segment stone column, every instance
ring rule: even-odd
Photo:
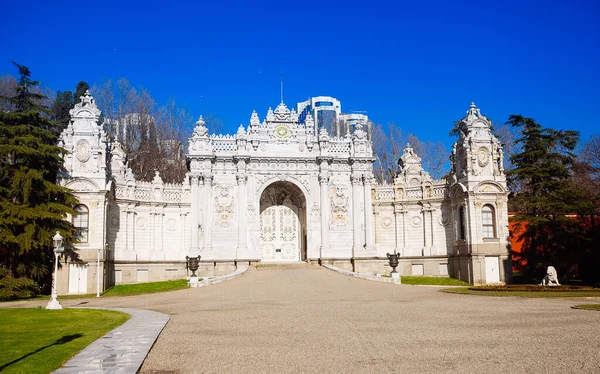
[[[236,260],[241,255],[246,257],[247,249],[247,176],[245,172],[237,174],[238,190],[238,247],[237,251]],[[241,160],[237,162],[246,162]]]
[[[213,182],[214,178],[212,175],[204,176],[204,195],[206,200],[205,203],[205,216],[203,228],[204,234],[204,246],[203,251],[205,255],[212,259],[213,256],[212,251],[212,231],[214,206],[212,190],[213,190]]]
[[[322,259],[327,252],[329,248],[329,228],[330,212],[329,189],[329,172],[323,169],[319,175],[320,189],[321,215],[321,239],[320,258]]]
[[[351,175],[352,191],[352,200],[353,222],[353,257],[362,254],[364,251],[364,241],[363,243],[364,236],[361,229],[361,214],[360,210],[361,206],[361,198],[362,180],[361,176],[357,174]]]
[[[434,215],[435,209],[431,207],[429,211],[430,215],[430,231],[431,235],[430,240],[430,251],[429,249],[430,255],[434,255],[437,253],[433,253],[434,249]]]
[[[425,207],[423,207],[421,211],[422,223],[423,231],[422,229],[423,237],[423,244],[421,256],[428,256],[429,254],[427,253],[428,249],[428,238],[427,221],[428,221]]]
[[[372,193],[371,189],[372,185],[372,178],[369,176],[364,176],[364,214],[365,236],[365,248],[367,253],[374,256],[376,255],[375,250],[373,230],[373,218],[372,197]]]
[[[130,204],[128,204],[125,209],[125,224],[126,222],[125,231],[125,251],[128,251],[132,249],[132,247],[130,243],[132,242],[132,235],[131,229],[133,226],[132,218],[133,214],[133,210],[130,206]]]
[[[190,180],[191,180],[191,238],[190,253],[198,251],[199,247],[202,243],[199,243],[199,236],[198,234],[200,221],[199,223],[200,200],[199,197],[200,192],[199,185],[199,176],[192,176]]]
[[[156,225],[157,207],[153,205],[150,209],[149,216],[150,222],[148,225],[151,231],[150,235],[151,239],[150,252],[152,252],[156,251],[156,232],[157,230]]]
[[[395,203],[394,208],[394,212],[396,228],[396,235],[403,234],[400,241],[397,237],[396,246],[396,253],[400,253],[403,257],[405,255],[406,245],[406,226],[405,217],[407,212],[402,204]],[[398,225],[401,225],[401,229],[398,229]]]
[[[157,215],[158,219],[158,241],[156,250],[159,251],[163,251],[164,237],[164,219],[165,213],[164,206],[160,206],[158,209]]]

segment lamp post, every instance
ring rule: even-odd
[[[53,286],[51,300],[47,303],[46,309],[62,309],[62,307],[57,299],[57,267],[58,261],[60,254],[64,252],[63,238],[57,230],[55,237],[54,235],[53,239],[53,243],[55,256],[55,264],[53,280]]]

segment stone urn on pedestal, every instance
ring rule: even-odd
[[[188,269],[192,271],[192,274],[189,279],[188,285],[191,287],[197,287],[198,285],[198,276],[196,275],[196,271],[197,271],[199,267],[199,263],[201,256],[199,255],[196,257],[192,257],[186,256],[186,265]]]
[[[391,276],[394,281],[394,283],[400,283],[400,278],[398,273],[395,268],[399,265],[399,259],[400,255],[399,253],[395,253],[393,254],[387,253],[387,257],[389,262],[389,266],[393,268],[392,269]]]

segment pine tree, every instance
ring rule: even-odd
[[[29,79],[30,73],[28,68],[15,64],[18,68],[21,78],[16,89],[15,103],[17,111],[9,113],[0,112],[0,266],[3,273],[11,277],[25,277],[35,280],[39,285],[49,284],[53,262],[52,238],[58,230],[68,243],[73,240],[73,229],[69,222],[64,220],[67,214],[74,214],[72,206],[78,202],[68,189],[55,184],[57,173],[62,164],[62,160],[65,150],[57,146],[57,124],[50,121],[40,114],[41,109],[32,101],[37,98],[28,91],[38,83]]]
[[[81,102],[81,96],[84,96],[85,92],[89,90],[89,86],[87,82],[83,81],[81,81],[76,85],[76,89],[74,94],[73,97],[74,102],[73,105],[78,103]]]
[[[39,105],[35,102],[47,98],[43,95],[38,93],[34,93],[31,89],[38,85],[40,82],[31,80],[31,73],[28,67],[19,64],[13,61],[12,63],[19,71],[20,78],[16,87],[15,88],[15,96],[11,97],[2,97],[6,100],[15,105],[15,111],[19,112],[33,110],[40,112],[43,112],[47,109]]]
[[[51,119],[60,125],[61,129],[63,129],[67,127],[70,120],[70,116],[69,112],[74,106],[74,99],[73,95],[71,91],[58,91],[55,99],[50,109]]]
[[[515,142],[522,146],[522,151],[510,157],[515,168],[507,173],[511,183],[520,185],[522,189],[511,196],[514,204],[520,208],[520,212],[512,220],[517,223],[517,237],[523,244],[518,263],[523,264],[523,269],[530,278],[542,276],[547,266],[552,265],[561,271],[563,275],[575,274],[579,250],[586,240],[585,227],[573,216],[590,208],[582,193],[572,182],[572,171],[575,161],[574,150],[578,141],[579,133],[575,131],[562,131],[544,128],[533,119],[511,114],[507,123],[512,126],[521,128],[522,137]]]

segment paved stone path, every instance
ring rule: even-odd
[[[171,318],[150,351],[141,368],[141,373],[326,373],[334,372],[355,373],[526,373],[600,373],[600,312],[573,310],[571,306],[584,302],[600,302],[600,300],[566,299],[532,299],[508,297],[487,297],[439,293],[437,288],[388,284],[358,279],[317,267],[295,269],[251,268],[242,276],[228,282],[207,287],[143,296],[60,301],[65,306],[105,306],[149,309],[168,314]]]
[[[54,372],[58,374],[89,373],[108,372],[118,374],[133,374],[137,373],[153,344],[169,320],[169,316],[158,312],[125,308],[102,308],[120,311],[130,314],[131,318],[122,325],[114,329],[99,339],[95,341],[70,360],[60,369]]]

